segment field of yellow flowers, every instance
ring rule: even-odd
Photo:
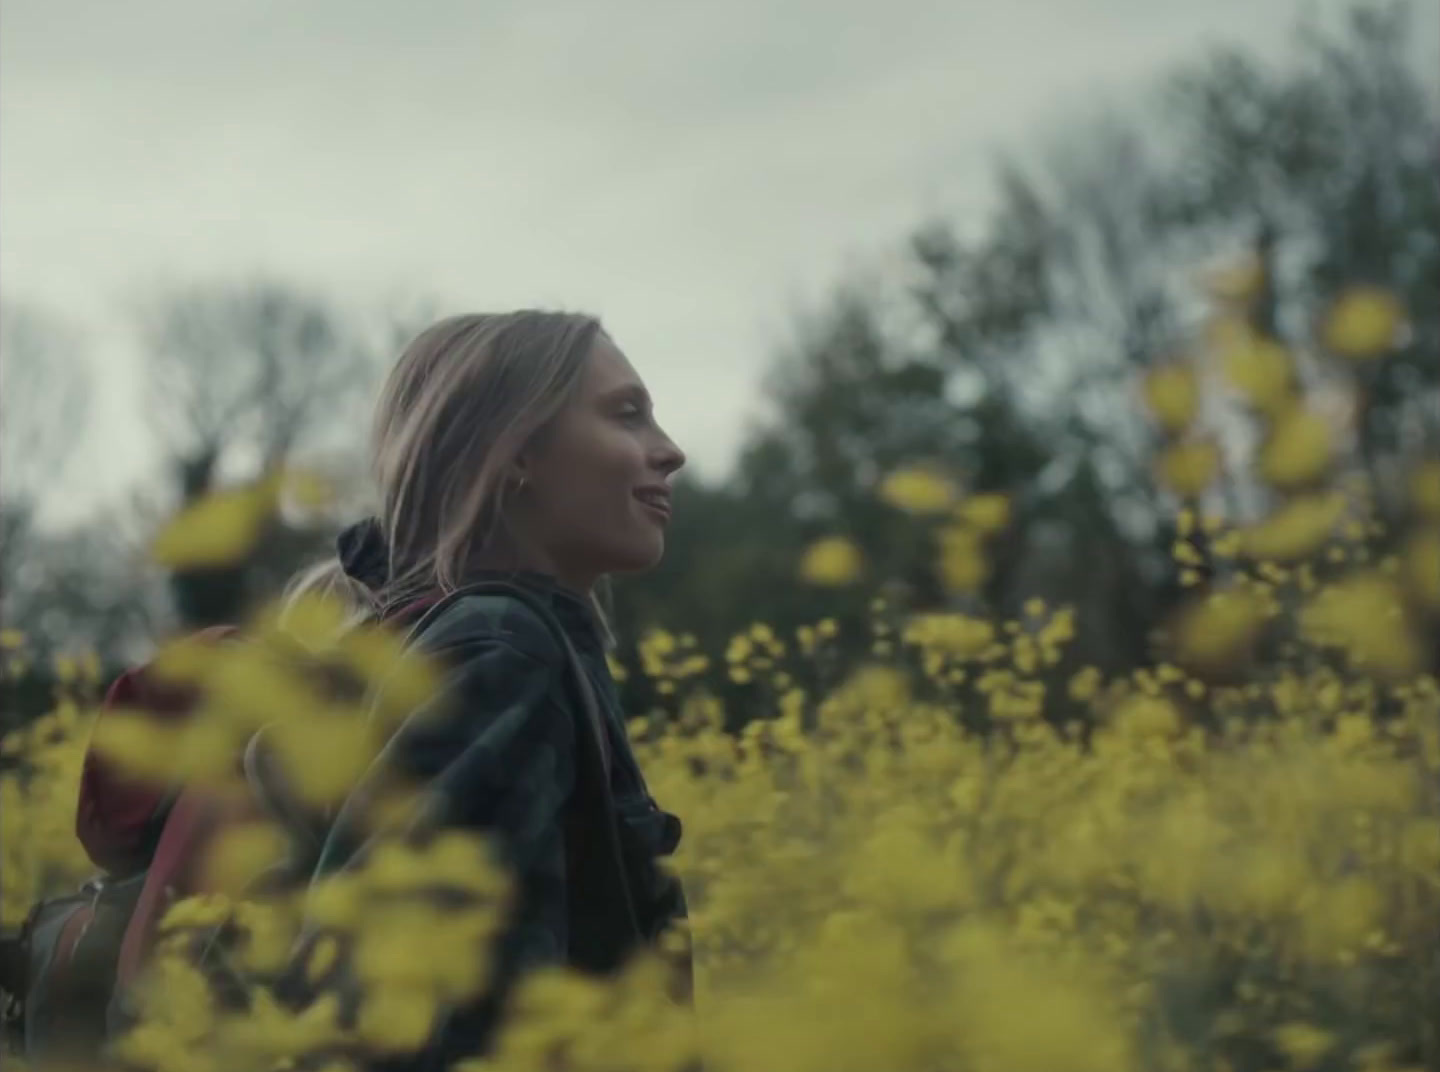
[[[1112,679],[1085,668],[1061,686],[1088,717],[1054,720],[1046,683],[1082,621],[1033,599],[1013,621],[874,604],[871,655],[822,696],[798,684],[833,645],[836,624],[823,620],[786,637],[759,623],[713,659],[736,681],[764,681],[771,705],[735,736],[702,673],[711,660],[686,637],[652,633],[630,672],[654,676],[668,705],[630,726],[653,794],[687,824],[675,865],[688,887],[692,925],[666,943],[695,951],[694,1013],[665,997],[666,950],[639,959],[608,983],[548,970],[526,981],[497,1053],[462,1070],[677,1070],[701,1056],[711,1072],[1074,1072],[1440,1068],[1440,686],[1430,672],[1440,607],[1440,461],[1417,459],[1409,474],[1410,528],[1377,556],[1364,483],[1335,478],[1333,434],[1297,393],[1282,348],[1232,325],[1223,336],[1233,381],[1268,427],[1257,464],[1279,497],[1268,518],[1232,526],[1182,505],[1175,557],[1194,596],[1166,632],[1164,660]],[[327,929],[307,954],[317,996],[299,1010],[274,998],[269,986],[295,941],[301,905],[288,894],[246,895],[243,879],[282,851],[280,832],[257,825],[234,833],[215,865],[235,893],[179,903],[166,921],[167,944],[148,981],[143,1017],[115,1054],[127,1067],[165,1072],[359,1069],[368,1055],[399,1055],[420,1045],[440,1010],[484,986],[483,951],[509,890],[478,844],[447,834],[421,846],[392,842],[363,871],[320,886],[308,907]],[[172,735],[122,719],[104,745],[137,766],[184,755],[193,776],[226,777],[222,756],[278,707],[292,713],[290,766],[313,803],[333,803],[373,754],[386,726],[316,702],[292,662],[294,643],[367,679],[389,672],[388,711],[398,718],[432,687],[428,667],[399,658],[392,637],[366,630],[336,637],[337,609],[315,601],[284,622],[268,611],[251,624],[254,644],[206,655],[176,643],[162,656],[173,673],[206,686],[206,717]],[[88,704],[62,695],[51,713],[2,747],[25,766],[3,780],[3,918],[12,924],[38,893],[71,885],[88,872],[71,830],[78,760],[87,738]],[[941,474],[920,468],[891,475],[878,491],[931,526],[951,589],[970,591],[985,577],[985,542],[1006,523],[1002,497],[964,497]],[[1214,442],[1195,431],[1203,378],[1192,366],[1157,368],[1141,390],[1166,439],[1156,474],[1192,504],[1221,465]],[[1395,324],[1384,297],[1357,291],[1335,306],[1328,329],[1335,350],[1363,358]],[[189,950],[223,923],[244,1005],[222,1002],[189,960]],[[846,584],[863,567],[858,550],[839,534],[814,546],[800,567],[811,583]],[[373,808],[377,830],[405,811],[399,791]],[[326,765],[300,762],[323,747]]]

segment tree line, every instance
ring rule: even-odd
[[[613,612],[627,663],[650,628],[694,634],[696,646],[717,654],[733,635],[762,620],[782,636],[825,617],[836,620],[848,656],[863,656],[874,599],[1014,616],[1033,597],[1076,608],[1075,662],[1116,670],[1143,660],[1183,590],[1172,549],[1178,493],[1154,469],[1164,435],[1139,400],[1145,378],[1205,337],[1216,305],[1240,306],[1261,335],[1295,354],[1296,375],[1346,413],[1348,464],[1371,481],[1381,519],[1401,517],[1406,466],[1440,446],[1440,190],[1435,169],[1440,127],[1434,95],[1410,52],[1408,5],[1358,7],[1342,26],[1301,29],[1285,62],[1266,62],[1238,47],[1209,52],[1170,74],[1134,109],[1101,113],[997,163],[995,206],[983,220],[927,220],[909,236],[899,265],[841,281],[774,358],[765,394],[769,415],[748,434],[731,473],[714,482],[681,476],[665,562],[653,573],[616,582]],[[369,323],[285,280],[201,283],[167,292],[135,312],[136,337],[146,361],[148,414],[164,442],[164,469],[129,499],[62,535],[37,528],[35,515],[72,452],[90,400],[81,342],[56,313],[7,300],[3,311],[0,620],[27,633],[31,672],[5,680],[7,720],[44,708],[56,652],[94,650],[109,674],[171,631],[240,618],[300,565],[329,551],[336,524],[368,508],[359,455],[374,387],[399,348],[437,309],[389,309]],[[147,541],[164,518],[225,486],[258,480],[294,464],[318,467],[336,480],[331,511],[282,510],[245,561],[221,569],[167,574],[143,560]],[[945,474],[965,496],[1004,495],[1008,516],[976,586],[957,595],[909,515],[876,493],[888,473],[920,464]],[[1381,360],[1334,367],[1306,349],[1316,323],[1338,292],[1360,285],[1389,296],[1405,311],[1405,331]],[[1242,522],[1265,514],[1275,495],[1247,465],[1262,447],[1239,404],[1209,415],[1226,450],[1216,477],[1183,501]],[[859,555],[847,583],[807,584],[798,567],[815,541],[841,536]],[[643,674],[623,685],[637,710],[660,701]]]

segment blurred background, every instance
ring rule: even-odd
[[[177,630],[240,618],[370,507],[363,450],[375,389],[408,337],[437,315],[539,305],[596,312],[648,381],[662,422],[689,453],[663,567],[615,585],[623,657],[652,626],[690,632],[712,652],[756,620],[786,629],[827,616],[858,623],[876,594],[900,590],[911,606],[954,604],[904,515],[875,496],[884,474],[920,462],[941,466],[970,494],[1006,494],[1010,520],[974,602],[1006,615],[1031,596],[1076,608],[1075,662],[1116,670],[1139,662],[1181,591],[1171,556],[1177,499],[1152,470],[1158,435],[1135,385],[1203,337],[1216,300],[1240,300],[1266,335],[1298,348],[1339,289],[1362,284],[1394,296],[1409,315],[1386,360],[1343,370],[1302,358],[1297,373],[1346,433],[1347,463],[1373,482],[1382,519],[1408,460],[1440,448],[1440,4],[1117,0],[759,4],[355,2],[9,0],[0,16],[0,371],[0,619],[27,635],[33,673],[5,680],[7,721],[48,704],[55,655],[95,651],[108,676]],[[325,472],[339,491],[331,508],[283,510],[244,562],[222,569],[168,575],[147,556],[163,520],[214,491],[251,484],[285,465]],[[1249,470],[1256,437],[1240,411],[1206,412],[1224,451],[1221,472],[1193,502],[1238,522],[1262,516],[1270,501]],[[806,548],[839,536],[864,564],[820,584],[802,576]],[[637,710],[655,700],[637,674],[624,687]]]

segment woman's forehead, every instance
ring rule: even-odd
[[[623,352],[606,335],[601,334],[597,338],[587,365],[585,377],[587,392],[593,395],[610,395],[630,390],[644,392],[645,388],[642,380]]]

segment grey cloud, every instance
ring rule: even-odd
[[[0,28],[0,239],[8,291],[83,312],[113,338],[99,374],[122,386],[137,358],[125,348],[115,297],[160,272],[205,275],[261,268],[359,298],[399,286],[461,308],[554,303],[601,312],[651,383],[662,411],[702,472],[720,472],[756,406],[759,378],[790,308],[821,293],[848,261],[882,251],[929,211],[983,208],[991,151],[1062,115],[1089,92],[1132,93],[1148,76],[1219,38],[1276,48],[1300,9],[1285,3],[1029,0],[1025,4],[737,0],[731,3],[428,0],[422,6],[370,0],[103,2],[99,0],[7,0]],[[74,487],[77,501],[140,476],[155,454],[141,423],[118,402],[90,437],[92,485]]]

